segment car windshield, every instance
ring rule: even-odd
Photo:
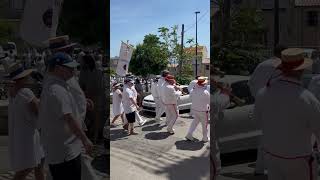
[[[188,87],[184,87],[183,89],[182,87],[182,93],[185,94],[189,94]]]

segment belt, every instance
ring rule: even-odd
[[[312,164],[314,160],[314,158],[312,154],[308,155],[297,156],[293,157],[288,157],[275,154],[264,149],[263,151],[268,154],[274,157],[281,159],[289,160],[304,159],[307,161],[309,170],[309,180],[313,180],[313,171]]]

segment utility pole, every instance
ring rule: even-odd
[[[274,0],[274,52],[276,48],[276,47],[279,43],[279,0]]]
[[[196,73],[196,77],[198,74],[198,69],[197,71],[198,67],[198,62],[197,59],[198,59],[197,55],[198,57],[197,52],[197,45],[198,47],[197,38],[197,14],[201,12],[199,11],[197,11],[195,12],[196,16],[196,69],[195,67]]]
[[[179,70],[180,76],[182,73],[182,65],[183,63],[182,62],[184,57],[183,56],[184,42],[184,24],[182,24],[181,39],[181,54],[180,58],[181,56],[180,62],[180,66],[179,64],[180,68],[180,72]]]

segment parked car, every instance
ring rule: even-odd
[[[188,90],[188,86],[186,85],[182,85],[179,87],[181,87],[183,92],[181,96],[179,97],[178,102],[178,109],[181,110],[190,110],[191,106],[191,99]],[[155,104],[154,99],[152,95],[153,94],[151,94],[147,96],[143,99],[142,106],[142,110],[144,111],[151,112],[155,113]]]

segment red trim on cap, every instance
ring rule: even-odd
[[[281,61],[283,62],[279,65],[278,69],[283,70],[292,70],[298,67],[304,63],[304,59],[303,59],[296,61],[287,62]]]

